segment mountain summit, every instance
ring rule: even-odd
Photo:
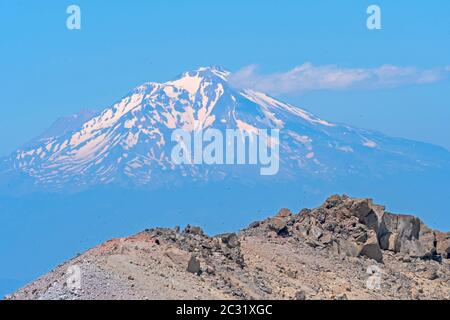
[[[233,87],[228,80],[231,73],[220,67],[203,67],[194,71],[186,72],[175,79],[164,83],[147,82],[133,90],[111,106],[98,113],[84,113],[79,117],[67,117],[68,124],[64,126],[64,118],[54,125],[55,129],[47,132],[31,144],[17,150],[1,161],[0,170],[1,183],[11,189],[25,185],[27,190],[47,190],[51,191],[82,190],[101,185],[154,188],[164,185],[177,184],[181,181],[220,181],[224,179],[251,180],[258,179],[256,172],[249,167],[196,165],[174,165],[170,156],[174,144],[171,140],[171,134],[176,128],[192,131],[209,128],[226,129],[238,129],[244,132],[255,132],[259,129],[280,129],[280,169],[278,175],[271,177],[273,181],[294,181],[302,177],[330,180],[348,176],[371,178],[397,172],[421,172],[431,169],[450,168],[450,153],[442,148],[407,140],[388,137],[379,133],[325,121],[298,107],[282,102],[263,93]]]

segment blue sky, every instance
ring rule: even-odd
[[[441,79],[427,83],[417,83],[416,78],[427,72],[440,72],[450,65],[450,2],[446,0],[413,2],[404,0],[390,1],[249,1],[116,1],[12,1],[0,0],[0,87],[1,99],[0,135],[0,155],[5,154],[39,134],[57,118],[87,108],[100,109],[107,106],[136,86],[146,81],[165,81],[184,71],[207,65],[221,65],[234,72],[251,65],[257,65],[256,76],[270,79],[274,75],[285,75],[296,67],[309,63],[315,68],[334,68],[346,75],[353,70],[371,72],[385,65],[413,69],[411,79],[399,79],[394,86],[349,85],[342,88],[319,87],[315,89],[278,91],[274,88],[272,94],[305,108],[326,119],[384,132],[388,134],[435,143],[450,149],[450,132],[448,125],[450,118],[450,82],[446,74]],[[378,4],[382,11],[382,30],[369,31],[366,27],[366,8],[371,4]],[[79,4],[82,14],[82,30],[71,31],[66,28],[66,8],[71,4]]]

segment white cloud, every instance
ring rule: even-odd
[[[360,89],[374,89],[393,88],[406,85],[417,84],[426,84],[438,82],[448,78],[450,74],[450,66],[430,69],[420,69],[413,67],[402,67],[391,65],[384,65],[374,68],[342,68],[335,65],[331,65],[315,66],[310,63],[305,63],[286,72],[281,72],[269,74],[260,74],[256,65],[247,66],[239,70],[231,75],[230,80],[233,85],[242,88],[248,88],[273,94],[294,93],[298,93],[316,90],[337,90]]]

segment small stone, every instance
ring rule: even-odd
[[[306,300],[306,295],[304,290],[300,290],[295,293],[294,300]]]
[[[268,223],[268,225],[269,229],[278,233],[286,227],[286,221],[283,219],[279,217],[274,217],[276,218],[271,218]]]
[[[439,276],[436,270],[430,270],[426,272],[426,278],[429,280],[435,280],[439,278]]]
[[[413,287],[411,290],[411,296],[414,300],[418,300],[420,297],[420,295],[417,289]]]
[[[273,292],[271,288],[264,286],[260,288],[262,291],[268,294],[272,294],[272,292]]]
[[[214,267],[213,266],[209,266],[209,264],[206,268],[206,270],[205,270],[207,274],[212,275],[216,274],[214,273],[216,272]]]
[[[277,235],[281,237],[288,237],[289,235],[289,231],[286,225],[285,227],[284,227],[277,232]]]

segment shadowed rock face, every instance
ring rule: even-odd
[[[148,230],[131,237],[111,240],[71,260],[7,298],[14,299],[302,299],[450,299],[450,234],[432,230],[415,217],[407,215],[398,215],[386,212],[384,207],[374,204],[371,199],[358,199],[335,195],[330,197],[318,208],[301,210],[297,215],[286,209],[282,209],[273,217],[255,222],[238,233],[227,233],[211,237],[205,234],[201,228],[188,225],[184,230],[159,228]],[[83,286],[78,290],[69,289],[67,284],[68,267],[79,266]],[[369,278],[377,273],[380,278],[380,285],[375,290],[368,287]]]

